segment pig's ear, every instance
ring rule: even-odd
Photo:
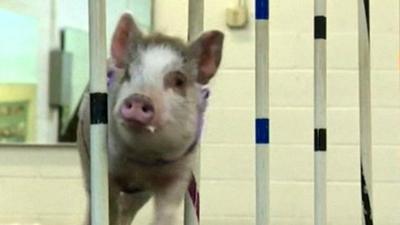
[[[190,48],[192,56],[196,58],[198,69],[198,73],[197,82],[201,84],[207,84],[209,81],[216,73],[220,63],[222,54],[224,35],[221,31],[210,31],[203,34],[196,40],[191,44]]]
[[[136,24],[131,14],[129,13],[124,13],[119,20],[119,21],[113,35],[111,47],[111,54],[115,64],[118,67],[124,67],[128,62],[130,48],[134,42],[136,38],[141,38],[141,33]]]

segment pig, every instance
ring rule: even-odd
[[[153,225],[172,225],[176,223],[176,214],[192,176],[194,161],[206,96],[204,88],[214,76],[221,62],[224,34],[216,30],[205,32],[189,44],[178,38],[158,33],[143,34],[139,29],[130,13],[124,13],[119,19],[112,38],[108,88],[108,164],[110,219],[110,225],[130,225],[137,212],[150,198],[154,196],[154,212]],[[78,145],[83,171],[86,191],[90,195],[90,148],[89,131],[90,123],[89,94],[86,93],[80,106],[77,136]],[[86,223],[90,223],[89,213],[87,213]]]

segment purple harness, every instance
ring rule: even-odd
[[[144,166],[161,166],[169,164],[175,162],[184,157],[188,155],[195,150],[195,148],[197,145],[201,137],[204,120],[204,114],[206,110],[208,104],[208,100],[210,93],[209,89],[206,87],[202,87],[200,95],[199,103],[197,108],[198,110],[197,124],[196,133],[194,141],[190,144],[188,148],[183,155],[173,160],[158,159],[158,160],[151,162],[143,161],[136,159],[129,158],[129,161],[131,161],[137,164]],[[115,81],[114,71],[110,69],[107,73],[107,87],[109,88],[111,84]]]

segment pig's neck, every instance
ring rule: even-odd
[[[123,159],[125,161],[141,166],[164,166],[169,164],[173,164],[179,161],[183,160],[194,152],[198,143],[198,138],[196,137],[186,150],[180,155],[172,159],[165,159],[161,157],[156,157],[152,154],[147,155],[142,152],[144,151],[139,151],[135,150],[132,146],[129,146],[122,141],[118,139],[117,135],[113,135],[113,131],[108,134],[113,136],[109,140],[109,151],[110,157],[115,158]]]

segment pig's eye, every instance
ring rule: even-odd
[[[130,77],[131,78],[128,70],[125,70],[123,77],[122,76],[121,82],[128,81],[130,81]]]
[[[181,88],[184,87],[186,82],[184,77],[180,77],[178,75],[175,79],[174,83],[175,87]]]
[[[164,82],[165,88],[170,88],[177,92],[178,93],[184,95],[186,87],[188,84],[188,79],[184,73],[178,71],[174,71],[167,74],[164,79],[165,79]]]
[[[185,87],[187,82],[187,78],[186,77],[182,72],[176,71],[169,74],[167,79],[170,86],[174,88],[178,88],[181,89]]]

